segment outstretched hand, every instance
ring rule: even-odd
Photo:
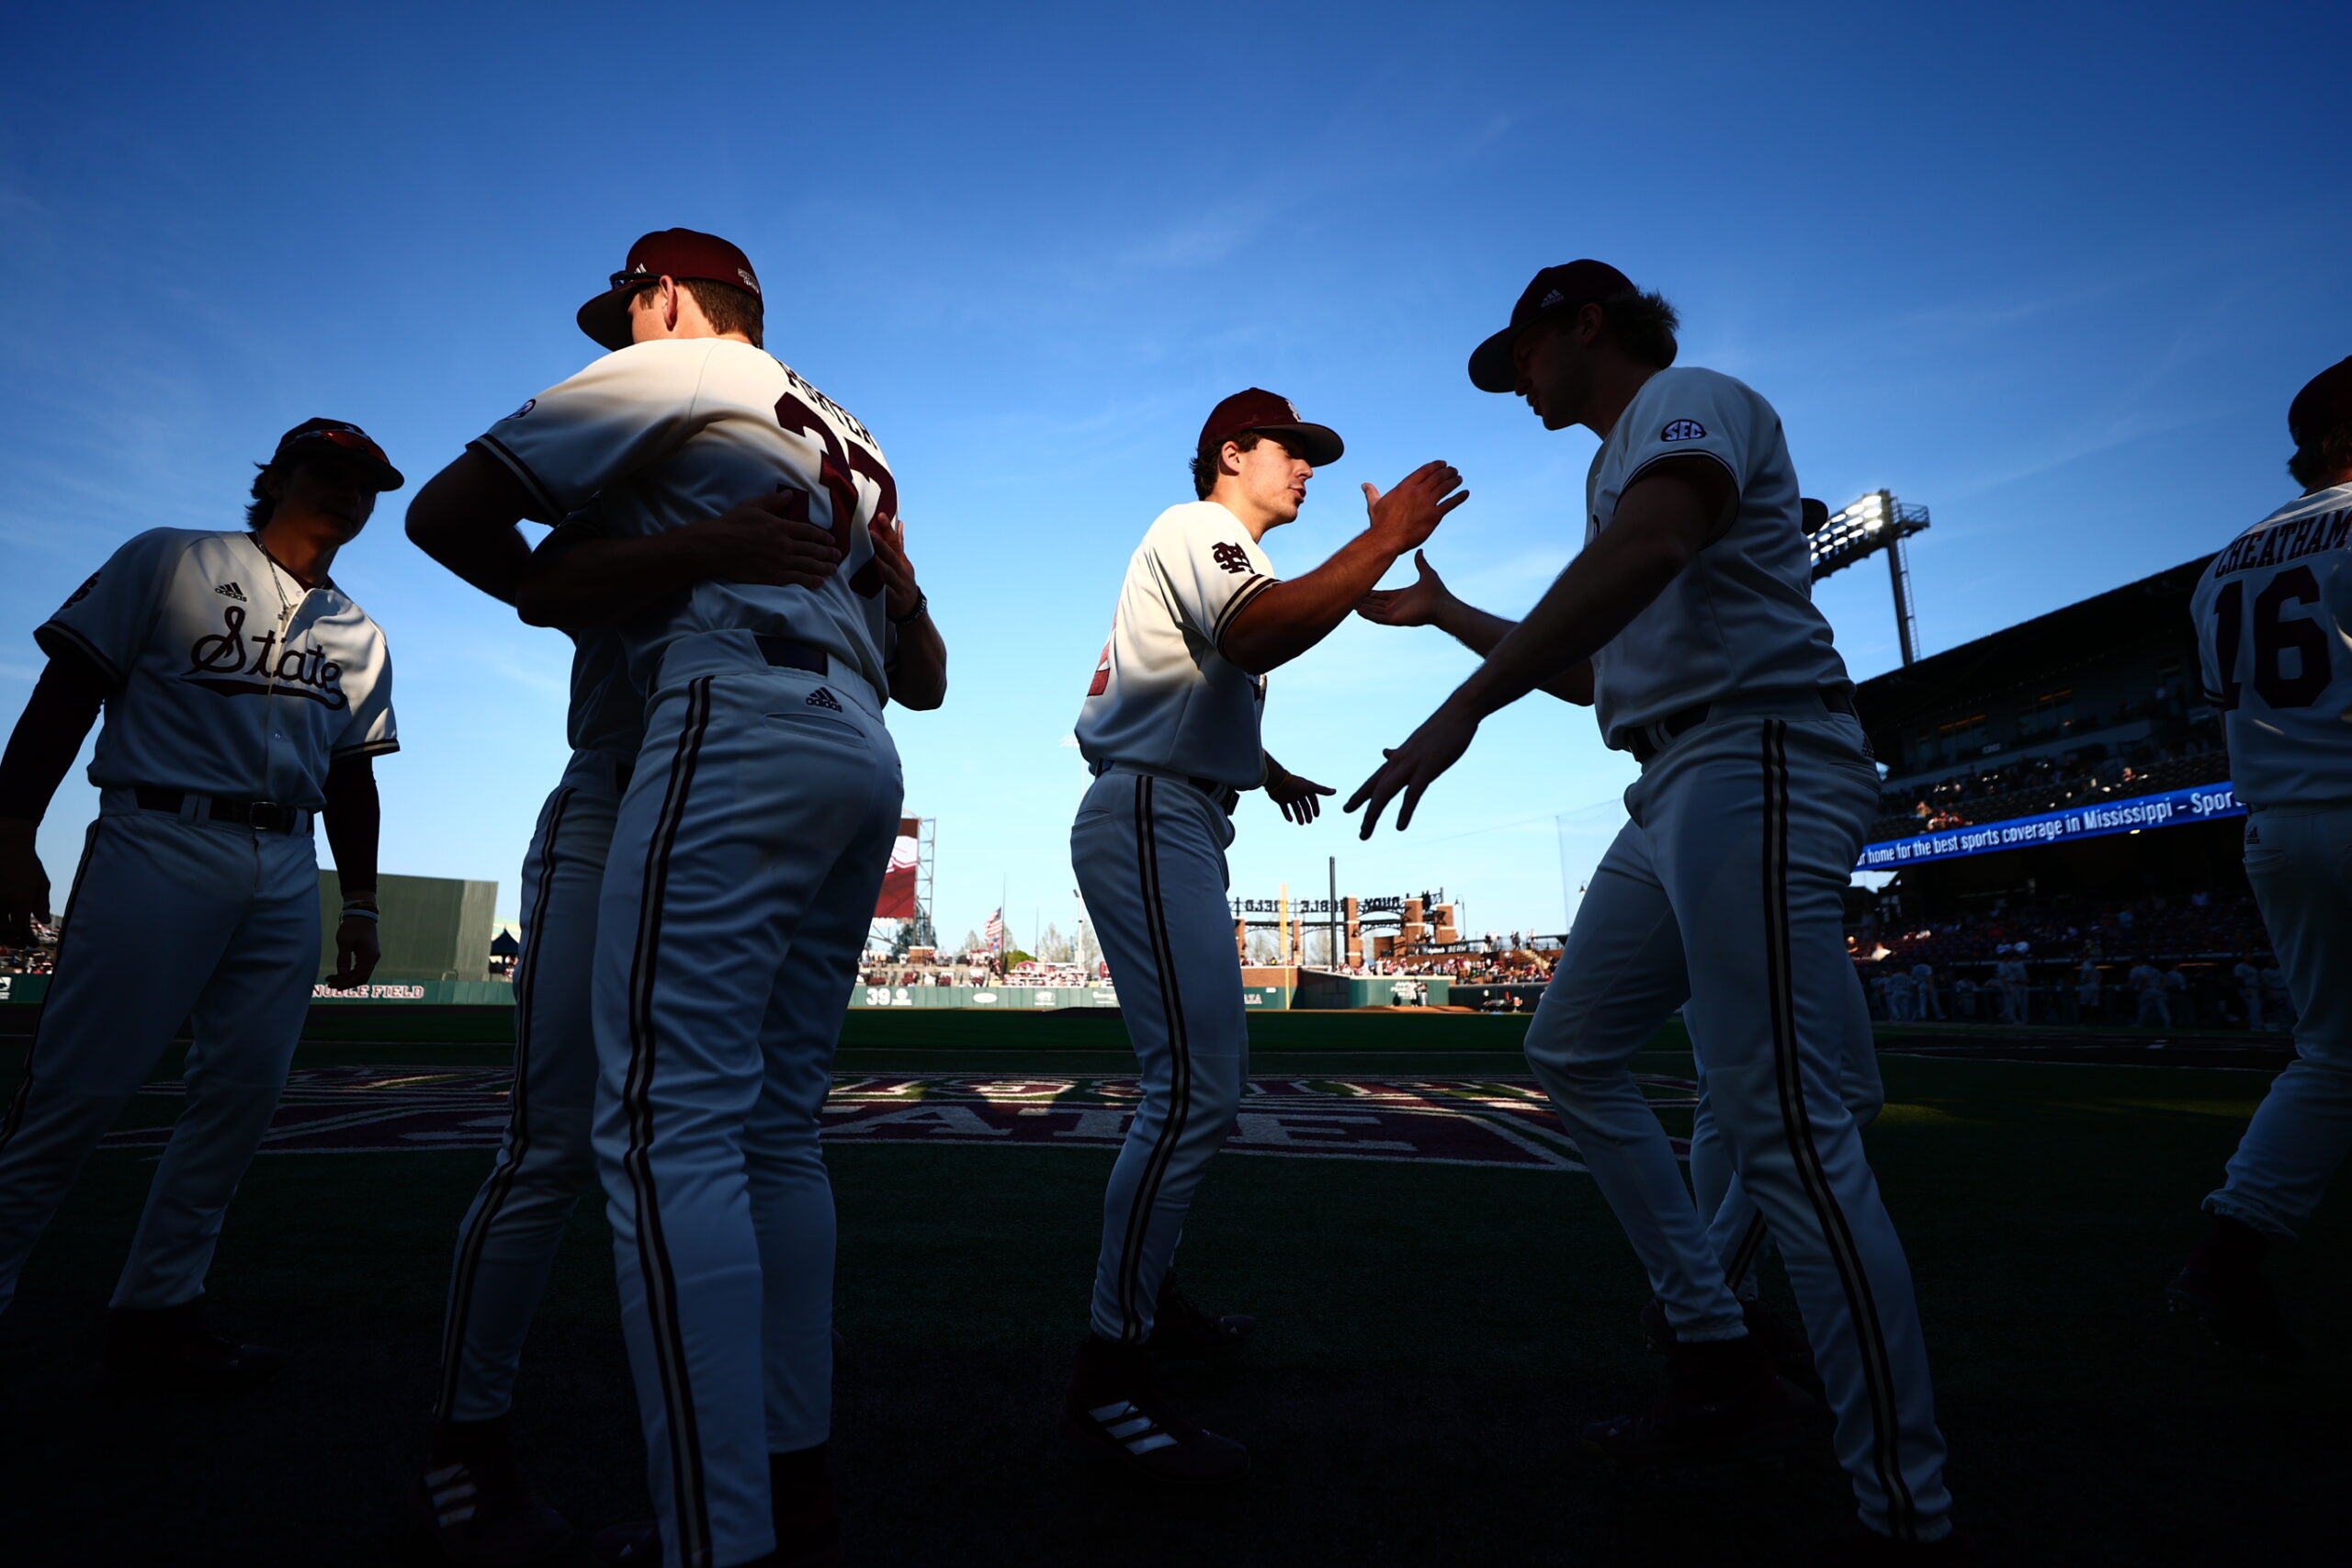
[[[1368,481],[1363,485],[1369,518],[1368,533],[1391,555],[1400,555],[1423,544],[1445,515],[1468,499],[1468,491],[1459,490],[1462,476],[1447,463],[1437,459],[1422,466],[1385,494]]]
[[[1434,625],[1453,596],[1427,560],[1424,553],[1417,549],[1413,556],[1418,573],[1416,582],[1402,588],[1391,590],[1375,589],[1366,593],[1357,605],[1357,615],[1378,625],[1404,627]]]
[[[1399,813],[1395,825],[1399,832],[1408,827],[1420,798],[1430,786],[1464,755],[1477,732],[1477,720],[1459,715],[1451,704],[1440,707],[1400,747],[1384,751],[1386,761],[1350,797],[1342,808],[1351,814],[1363,806],[1366,812],[1359,837],[1369,840],[1388,801],[1402,792]]]
[[[1321,808],[1320,797],[1336,794],[1333,788],[1321,785],[1295,773],[1284,773],[1279,780],[1270,780],[1264,787],[1267,795],[1280,808],[1285,818],[1298,825],[1308,825],[1317,818]]]

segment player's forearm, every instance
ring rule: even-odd
[[[1379,546],[1368,531],[1351,540],[1322,565],[1301,577],[1274,583],[1248,604],[1226,632],[1219,649],[1227,660],[1252,675],[1262,675],[1313,648],[1344,619],[1394,563],[1397,552]]]
[[[946,652],[943,637],[926,611],[912,622],[899,627],[897,648],[889,669],[891,700],[914,710],[937,709],[944,702],[947,688]]]
[[[1262,751],[1263,775],[1259,787],[1272,790],[1290,776],[1287,770],[1268,751]]]
[[[1439,612],[1434,624],[1482,658],[1489,654],[1518,624],[1477,608],[1450,596]],[[1589,658],[1536,682],[1536,688],[1565,701],[1579,705],[1590,705],[1593,701],[1593,672]]]
[[[519,485],[503,466],[475,451],[468,451],[427,482],[410,505],[406,520],[406,535],[424,552],[463,580],[504,603],[514,604],[532,550],[515,525],[526,515],[527,502]]]
[[[370,758],[363,756],[334,762],[324,784],[324,802],[322,819],[345,898],[373,897],[379,883],[378,861],[380,823],[380,801]]]
[[[1523,620],[1499,641],[1478,670],[1448,700],[1476,718],[1501,709],[1548,679],[1592,659],[1690,564],[1706,536],[1710,521],[1700,496],[1689,486],[1669,480],[1645,481],[1626,492],[1611,525],[1574,559]]]
[[[38,826],[98,715],[107,692],[106,679],[90,661],[69,653],[51,658],[26,705],[0,761],[0,818]]]
[[[576,629],[609,625],[625,618],[658,599],[721,574],[708,556],[706,535],[690,525],[657,535],[631,539],[588,539],[536,552],[526,568],[515,601],[521,619],[535,626]]]

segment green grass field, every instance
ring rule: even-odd
[[[831,1155],[842,1218],[837,1440],[852,1564],[1801,1563],[1848,1516],[1845,1486],[1823,1449],[1768,1468],[1632,1478],[1592,1469],[1575,1451],[1578,1426],[1647,1401],[1660,1378],[1633,1326],[1645,1292],[1635,1263],[1587,1177],[1556,1171],[1228,1156],[1212,1169],[1188,1229],[1183,1270],[1195,1293],[1265,1325],[1243,1366],[1180,1380],[1197,1416],[1252,1445],[1253,1472],[1229,1495],[1178,1498],[1140,1491],[1072,1461],[1051,1417],[1083,1314],[1107,1151],[1092,1149],[838,1145]],[[2265,1078],[2249,1071],[1885,1057],[1890,1105],[1870,1145],[1917,1274],[1962,1519],[1989,1563],[2343,1562],[2337,1490],[2352,1446],[2340,1421],[2352,1359],[2325,1332],[2352,1280],[2344,1204],[2332,1205],[2277,1270],[2315,1353],[2291,1376],[2242,1367],[2178,1333],[2155,1304]],[[211,1280],[220,1318],[295,1355],[280,1382],[244,1400],[205,1406],[129,1402],[96,1378],[96,1325],[152,1166],[141,1153],[100,1153],[35,1257],[0,1333],[2,1562],[356,1565],[394,1562],[387,1529],[423,1438],[452,1232],[491,1156],[480,1150],[264,1157],[244,1184]],[[536,1479],[573,1518],[594,1526],[643,1512],[644,1485],[600,1214],[577,1218],[530,1353],[516,1416]],[[852,1013],[842,1065],[851,1071],[1102,1072],[1127,1062],[1114,1017]],[[1257,1071],[1377,1077],[1516,1073],[1522,1020],[1278,1013],[1253,1020]],[[302,1063],[490,1064],[495,1047],[416,1042],[306,1045]],[[1671,1035],[1640,1066],[1688,1073]],[[168,1121],[172,1100],[140,1099],[139,1122]],[[23,1049],[0,1046],[0,1087],[14,1080]]]

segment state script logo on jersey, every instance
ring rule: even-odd
[[[320,702],[330,709],[343,709],[349,702],[340,685],[341,667],[314,644],[309,648],[280,647],[280,633],[274,628],[249,639],[243,634],[246,612],[234,604],[223,607],[223,631],[198,637],[189,649],[190,666],[182,677],[189,684],[224,695],[280,694]]]
[[[1660,439],[1666,442],[1679,442],[1704,438],[1707,433],[1703,425],[1693,420],[1683,419],[1675,421],[1666,425],[1661,433]]]
[[[1250,569],[1247,555],[1243,547],[1232,542],[1218,542],[1212,547],[1212,558],[1218,567],[1229,573],[1245,573]]]

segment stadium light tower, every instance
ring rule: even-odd
[[[1905,539],[1929,527],[1929,511],[1924,506],[1902,504],[1889,491],[1880,490],[1860,498],[1810,530],[1811,578],[1815,582],[1883,549],[1887,555],[1902,661],[1906,667],[1917,659],[1916,620],[1904,545]]]

